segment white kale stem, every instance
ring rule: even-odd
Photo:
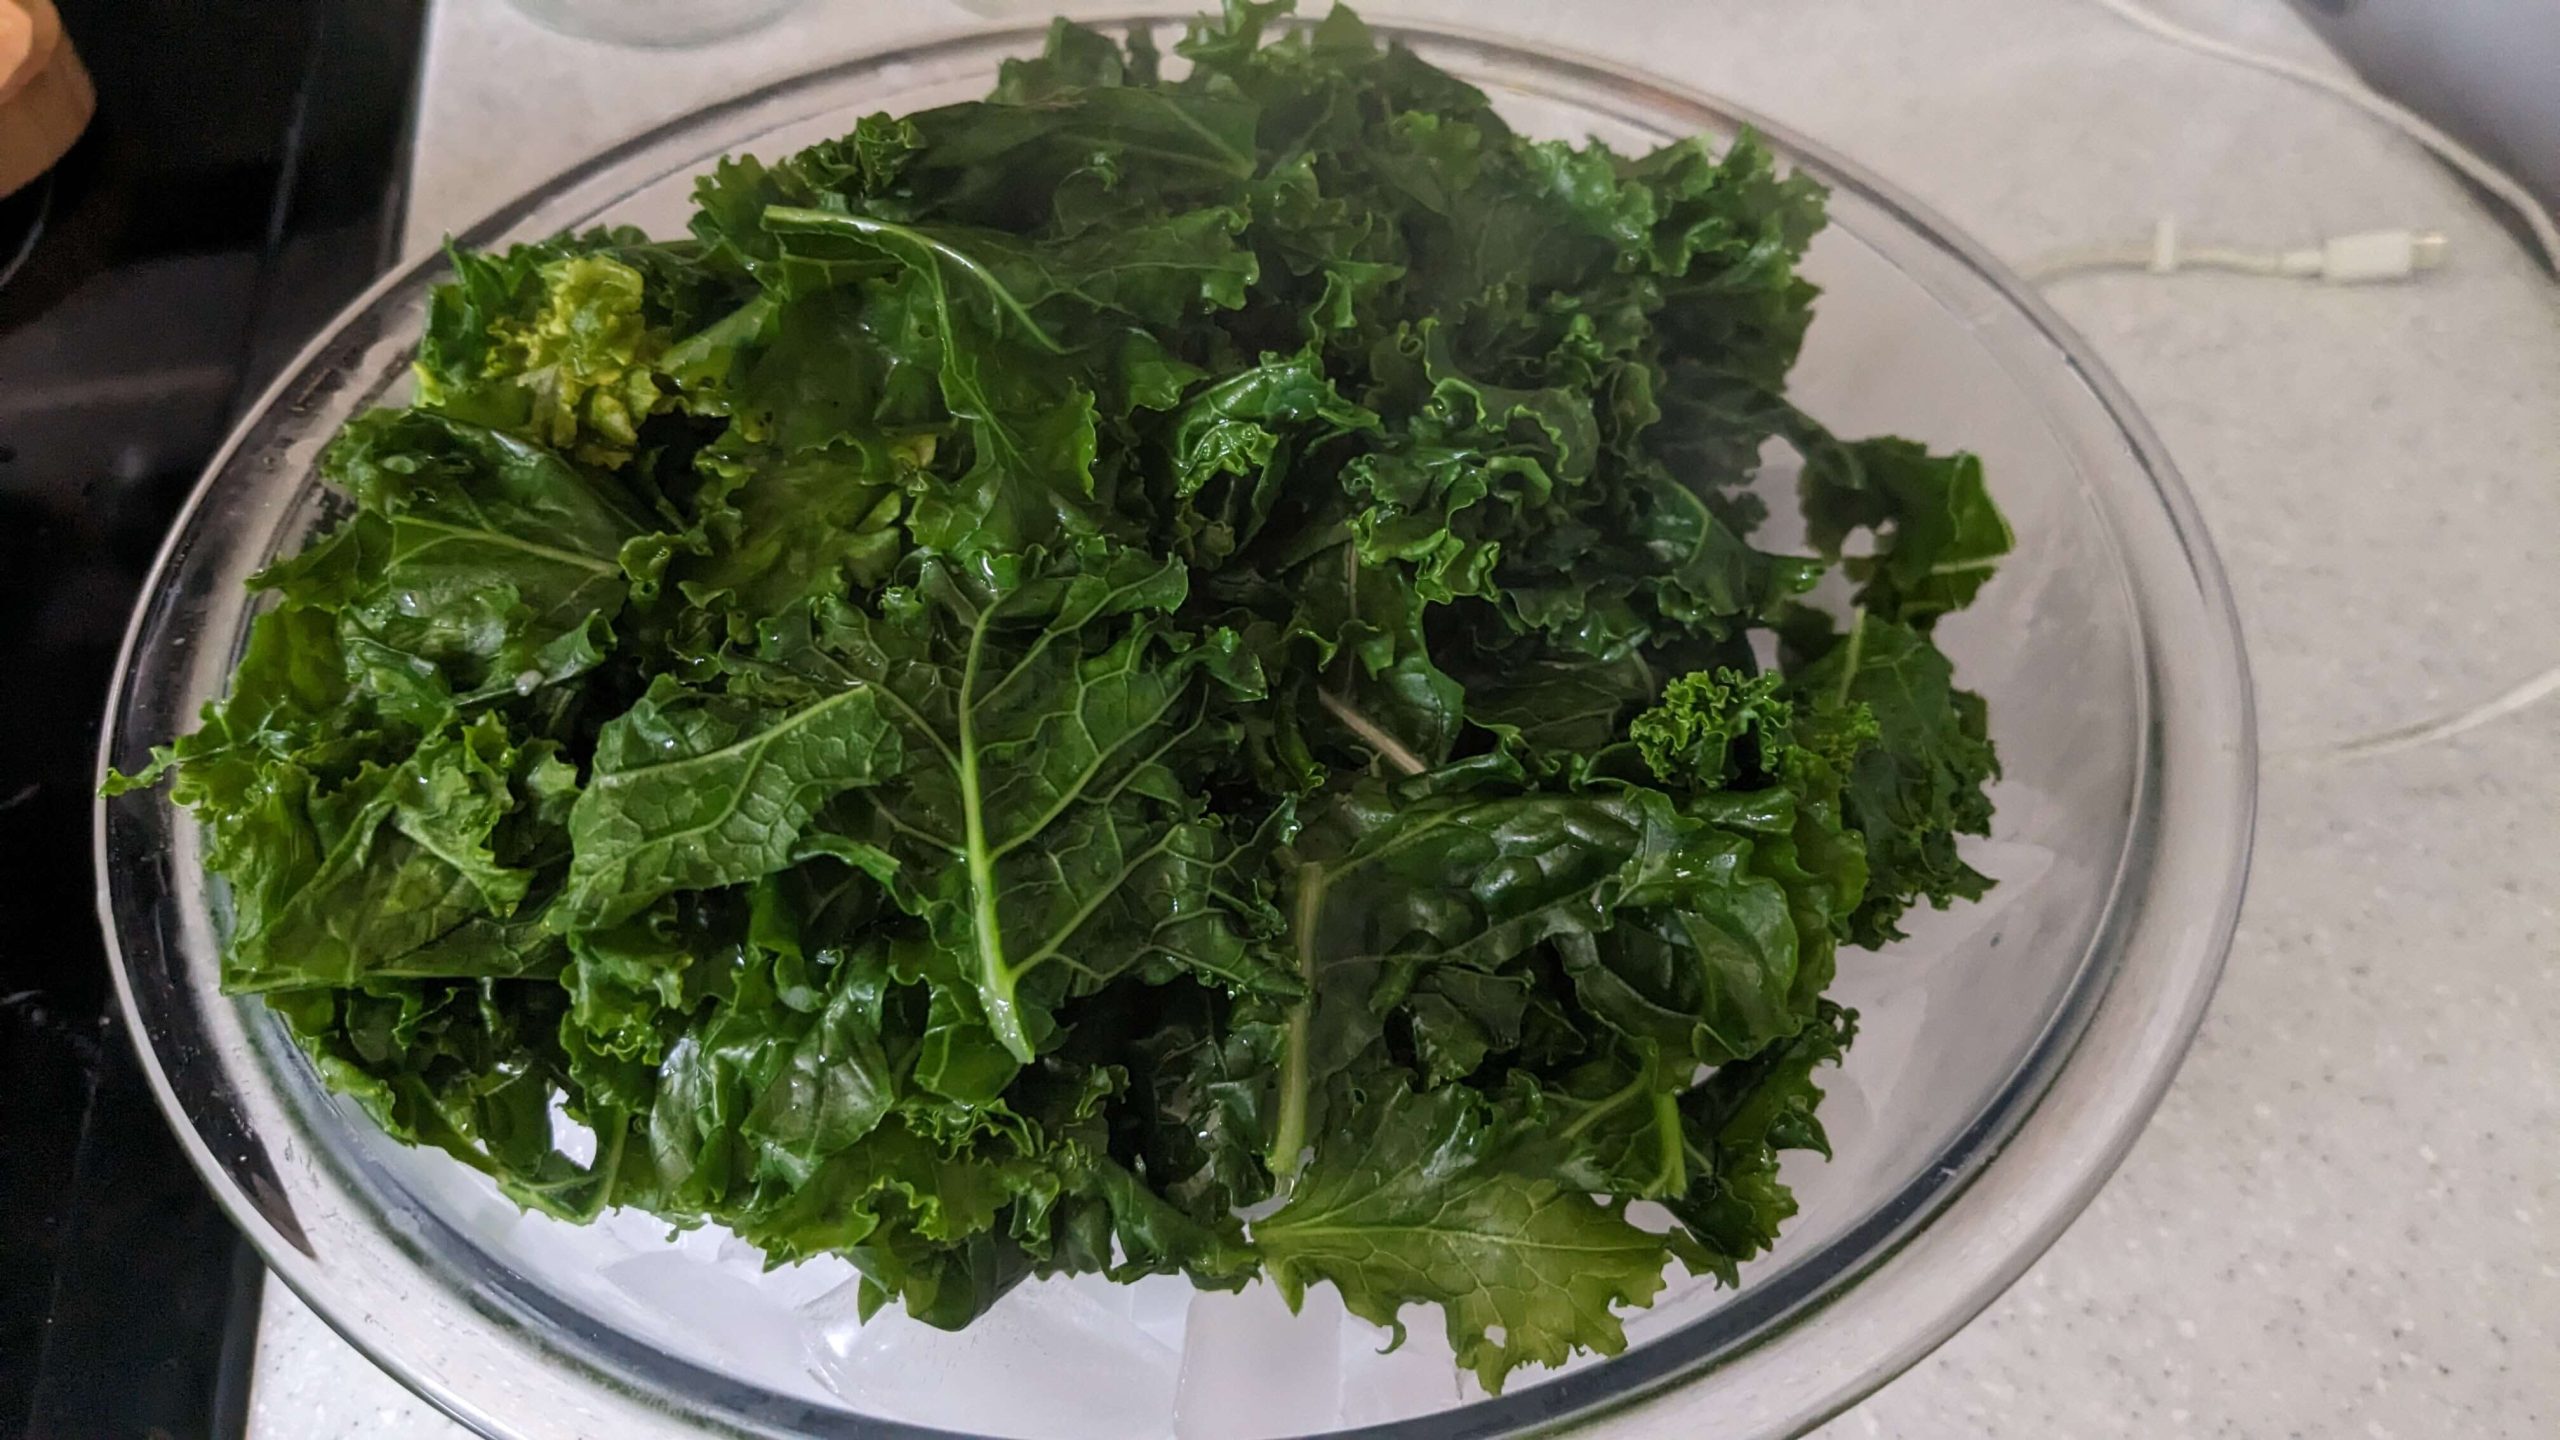
[[[1328,712],[1356,734],[1392,766],[1406,775],[1420,774],[1428,768],[1424,761],[1376,722],[1359,711],[1346,700],[1331,691],[1319,691],[1319,700]]]

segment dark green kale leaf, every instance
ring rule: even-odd
[[[601,727],[590,775],[569,816],[573,858],[554,918],[564,930],[602,929],[641,911],[664,894],[748,883],[785,869],[801,856],[800,840],[816,810],[843,791],[882,782],[902,764],[901,745],[874,690],[856,686],[787,706],[692,692],[662,675],[630,709]]]
[[[1970,455],[1937,456],[1911,441],[1890,437],[1853,442],[1841,442],[1807,421],[1799,425],[1807,453],[1802,485],[1810,539],[1827,554],[1837,555],[1847,534],[1860,528],[1879,532],[1876,554],[1846,559],[1844,569],[1860,586],[1859,605],[1866,612],[1925,631],[1942,614],[1966,607],[2015,541],[2006,522],[1988,495],[1979,461]]]
[[[1275,1283],[1294,1305],[1312,1280],[1335,1284],[1352,1313],[1402,1334],[1401,1308],[1412,1303],[1439,1305],[1459,1363],[1491,1390],[1521,1364],[1559,1365],[1579,1350],[1618,1354],[1627,1343],[1615,1307],[1642,1308],[1660,1289],[1672,1252],[1666,1238],[1628,1222],[1623,1199],[1605,1203],[1555,1178],[1508,1163],[1508,1150],[1521,1143],[1518,1123],[1461,1086],[1416,1093],[1399,1085],[1371,1097],[1325,1136],[1283,1208],[1252,1226],[1252,1240]]]
[[[961,1027],[983,1026],[1017,1063],[1028,1063],[1053,1028],[1052,1010],[1070,993],[1090,993],[1129,968],[1160,976],[1181,973],[1250,991],[1292,988],[1256,944],[1269,919],[1251,874],[1230,877],[1239,836],[1190,787],[1199,752],[1220,743],[1210,692],[1245,701],[1258,695],[1263,677],[1229,634],[1182,635],[1165,621],[1187,593],[1183,568],[1125,552],[1087,555],[1078,574],[1020,577],[1011,589],[981,588],[952,567],[928,563],[914,586],[885,589],[869,611],[834,602],[771,628],[757,684],[781,695],[812,694],[811,707],[876,698],[913,760],[893,783],[840,802],[828,820],[834,833],[893,867],[901,903],[926,922],[935,943],[926,964]],[[977,1099],[975,1085],[945,1092]]]
[[[1985,788],[2000,773],[1982,698],[1955,686],[1951,664],[1922,631],[1862,610],[1838,633],[1819,615],[1800,616],[1787,632],[1789,680],[1817,746],[1828,751],[1842,778],[1843,819],[1864,840],[1869,866],[1867,893],[1844,938],[1872,948],[1899,938],[1898,917],[1918,898],[1939,906],[1982,897],[1992,882],[1960,856],[1957,837],[1990,833],[1991,805]]]

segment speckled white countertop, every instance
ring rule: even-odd
[[[1373,8],[1523,32],[1635,63],[1759,110],[1865,163],[2010,257],[2142,236],[2167,211],[2194,236],[2270,249],[2384,225],[2440,228],[2454,238],[2453,265],[2418,285],[2347,291],[2211,276],[2094,278],[2053,294],[2146,409],[2196,492],[2237,588],[2260,687],[2267,762],[2253,888],[2220,996],[2179,1081],[2119,1177],[2025,1280],[1937,1354],[1821,1433],[1838,1437],[2524,1437],[2560,1434],[2560,883],[2560,702],[2382,759],[2339,759],[2335,742],[2465,706],[2560,661],[2560,305],[2495,223],[2411,145],[2314,92],[2164,47],[2080,0],[1407,1]],[[495,0],[439,0],[419,121],[410,239],[428,244],[607,142],[768,77],[1017,6],[994,0],[819,0],[759,35],[683,53],[617,50],[540,31]],[[270,1286],[250,1428],[257,1440],[441,1440],[461,1434],[359,1358],[279,1287]],[[2169,0],[2161,9],[2264,48],[2325,59],[2279,0]]]

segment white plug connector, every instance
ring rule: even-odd
[[[2289,252],[2282,260],[2285,273],[2342,285],[2399,281],[2444,265],[2450,242],[2442,233],[2386,230],[2331,238],[2320,249]]]
[[[2029,278],[2044,282],[2093,271],[2136,269],[2160,276],[2203,269],[2308,280],[2339,286],[2403,281],[2444,265],[2451,247],[2442,233],[2402,229],[2368,232],[2334,238],[2317,247],[2281,252],[2246,251],[2226,247],[2186,245],[2174,216],[2158,220],[2148,245],[2091,247],[2060,252],[2024,267]]]

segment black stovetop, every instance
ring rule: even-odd
[[[200,0],[57,0],[100,95],[97,120],[55,172],[0,203],[0,699],[0,1172],[0,1434],[66,1440],[235,1436],[243,1409],[260,1268],[195,1178],[159,1114],[117,1019],[94,906],[90,811],[98,722],[116,646],[164,529],[234,417],[313,331],[387,262],[397,237],[406,121],[420,50],[424,0],[271,0],[206,7]]]

